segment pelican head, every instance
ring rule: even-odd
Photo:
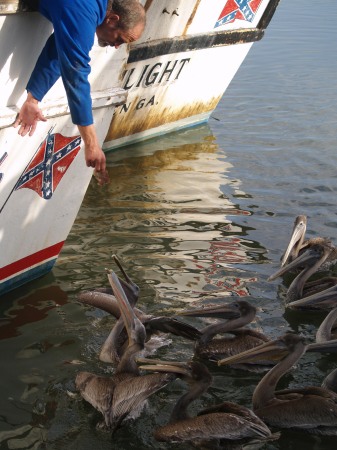
[[[238,354],[218,361],[218,366],[233,364],[239,364],[251,362],[257,360],[278,361],[286,356],[293,351],[296,345],[303,344],[303,349],[305,349],[304,339],[299,335],[292,333],[286,333],[286,334],[272,341],[264,343],[258,346],[244,352]]]
[[[290,256],[293,254],[297,256],[305,237],[306,230],[307,224],[307,217],[304,215],[298,215],[295,220],[293,229],[289,244],[281,260],[281,265],[282,267],[286,265]]]
[[[327,246],[324,246],[319,244],[315,244],[310,247],[305,251],[301,254],[295,258],[288,264],[282,267],[268,278],[268,281],[272,281],[290,271],[301,269],[309,267],[313,267],[316,263],[320,267],[331,253],[331,249]]]
[[[143,348],[145,343],[146,335],[146,331],[144,326],[140,320],[136,316],[133,308],[130,304],[128,299],[117,275],[112,271],[108,271],[108,278],[113,291],[118,303],[123,320],[128,334],[129,340],[129,344],[136,344]]]

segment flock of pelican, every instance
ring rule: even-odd
[[[273,340],[249,327],[256,315],[256,308],[248,301],[241,298],[231,302],[226,297],[222,305],[182,311],[178,318],[148,315],[136,307],[140,289],[127,275],[119,260],[114,256],[115,261],[123,276],[119,278],[113,270],[107,271],[110,288],[81,293],[78,298],[80,302],[102,309],[117,318],[111,332],[102,346],[99,356],[100,360],[113,365],[114,371],[111,376],[101,376],[88,372],[78,372],[75,381],[76,388],[84,399],[103,415],[101,427],[114,432],[128,419],[137,417],[148,398],[178,378],[186,382],[187,390],[177,401],[172,411],[169,423],[156,429],[153,434],[156,440],[172,443],[179,442],[189,442],[204,448],[239,448],[252,443],[264,443],[278,438],[283,428],[321,435],[337,436],[337,368],[326,377],[321,386],[314,386],[277,390],[278,382],[300,359],[306,352],[335,352],[337,348],[337,277],[320,277],[320,271],[327,270],[337,261],[337,250],[328,239],[320,238],[305,239],[307,221],[305,216],[297,216],[289,244],[281,260],[281,268],[268,279],[273,280],[287,272],[293,273],[294,278],[287,291],[286,307],[298,310],[322,310],[328,313],[316,332],[315,342],[306,343],[303,337],[289,332]],[[204,362],[210,362],[218,365],[264,373],[253,394],[251,409],[229,401],[203,409],[197,415],[191,416],[188,411],[190,404],[204,394],[212,384],[212,375]],[[159,333],[168,333],[188,339],[194,346],[194,358],[189,361],[165,361],[142,356],[153,336]],[[198,330],[180,318],[211,317],[219,320]],[[313,275],[317,278],[313,281],[308,279]]]

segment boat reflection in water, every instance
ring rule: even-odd
[[[249,211],[239,209],[229,198],[235,190],[239,190],[238,181],[233,188],[227,176],[232,167],[226,160],[226,156],[219,148],[209,127],[205,125],[149,141],[108,154],[108,168],[112,183],[105,188],[105,195],[99,196],[100,189],[91,185],[68,242],[70,248],[74,242],[83,255],[96,255],[95,264],[100,279],[104,282],[103,268],[111,261],[111,253],[116,253],[137,275],[138,280],[148,280],[148,284],[155,284],[158,292],[171,297],[178,293],[181,300],[185,297],[191,298],[191,293],[197,297],[206,290],[225,292],[229,295],[234,292],[242,296],[247,295],[247,283],[256,281],[255,277],[241,277],[231,270],[234,265],[249,263],[264,257],[265,250],[258,243],[245,240],[246,230],[234,222],[237,216],[250,215]],[[76,235],[80,234],[84,226],[88,237],[92,229],[92,236],[81,246]],[[98,226],[104,239],[95,237]],[[67,245],[61,257],[68,254]],[[181,284],[179,291],[175,292],[177,284]],[[62,267],[64,259],[57,266]]]

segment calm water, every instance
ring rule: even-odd
[[[97,352],[114,323],[106,314],[76,303],[76,296],[82,290],[107,285],[104,267],[114,268],[111,255],[115,253],[122,259],[129,274],[141,287],[140,307],[152,313],[174,314],[187,305],[200,304],[203,294],[213,292],[223,295],[247,295],[259,309],[257,322],[252,325],[275,337],[287,330],[298,331],[312,341],[323,314],[290,314],[284,307],[285,286],[281,279],[271,283],[266,279],[278,266],[280,257],[288,241],[294,217],[300,213],[308,215],[308,235],[325,235],[337,242],[336,194],[337,188],[336,85],[337,1],[282,0],[264,39],[255,45],[208,124],[110,154],[108,158],[111,184],[103,189],[92,183],[62,254],[52,274],[5,296],[1,302],[0,348],[2,361],[0,423],[0,449],[124,449],[173,448],[154,442],[151,429],[167,422],[175,399],[184,391],[184,385],[178,381],[151,398],[147,408],[137,420],[126,425],[111,440],[110,435],[95,430],[98,414],[82,400],[69,395],[74,389],[73,381],[78,370],[87,370],[102,374],[109,373],[109,367],[97,360]],[[250,407],[252,393],[261,376],[208,365],[214,376],[214,383],[206,395],[194,405],[194,409],[229,399]],[[296,369],[282,379],[282,386],[318,385],[335,364],[333,357],[306,355]],[[270,449],[331,449],[336,447],[336,439],[318,439],[299,434],[283,433],[279,441],[264,447]],[[175,338],[173,343],[159,352],[160,357],[186,359],[193,355],[193,345]],[[196,318],[192,323],[202,325]]]

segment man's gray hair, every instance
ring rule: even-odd
[[[121,29],[127,30],[131,29],[140,24],[143,24],[145,28],[146,19],[146,15],[144,7],[140,4],[138,0],[108,0],[108,11],[111,10],[119,16],[120,20],[119,25]]]

